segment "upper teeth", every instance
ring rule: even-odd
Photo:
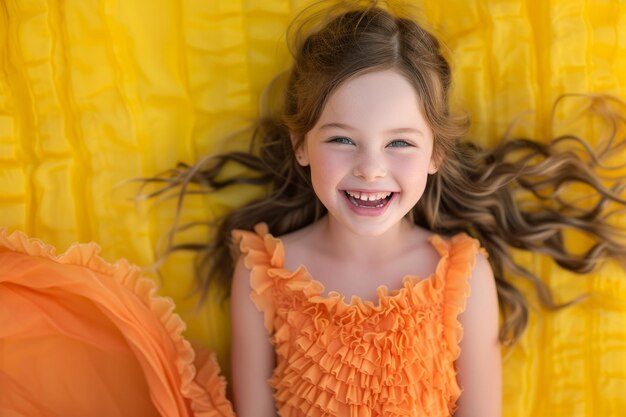
[[[375,201],[383,199],[389,197],[391,194],[391,192],[387,192],[369,193],[354,191],[346,191],[347,194],[356,199],[359,199],[363,201]]]

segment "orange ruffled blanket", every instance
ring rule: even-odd
[[[233,416],[232,408],[225,395],[225,383],[219,375],[217,362],[212,355],[197,355],[182,334],[186,324],[173,312],[174,301],[156,295],[154,282],[140,274],[139,269],[122,259],[111,265],[98,256],[99,247],[93,243],[74,245],[62,255],[56,255],[54,248],[19,232],[9,235],[5,228],[0,231],[0,415],[32,417],[37,416],[143,416]]]

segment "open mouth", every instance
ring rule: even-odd
[[[366,208],[381,208],[385,206],[392,198],[395,193],[393,192],[376,192],[370,193],[355,191],[349,191],[345,190],[344,193],[348,199],[355,207]]]

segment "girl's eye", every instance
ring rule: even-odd
[[[407,147],[414,146],[405,140],[397,139],[396,140],[392,140],[388,145],[388,147]]]
[[[353,144],[352,140],[346,137],[334,137],[329,140],[329,142],[333,143],[346,144]]]

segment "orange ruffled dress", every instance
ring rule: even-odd
[[[284,249],[281,241],[269,234],[266,225],[256,226],[255,232],[235,231],[233,235],[245,257],[245,264],[251,271],[252,298],[259,310],[264,313],[264,321],[277,354],[277,365],[270,380],[275,390],[275,399],[279,415],[283,417],[351,416],[356,417],[383,416],[387,417],[398,416],[442,417],[451,415],[460,392],[453,363],[460,353],[459,344],[463,332],[457,317],[464,308],[469,291],[468,279],[471,275],[479,249],[479,242],[461,233],[448,241],[436,236],[431,239],[441,258],[434,274],[426,279],[407,275],[402,288],[390,293],[384,286],[378,289],[379,305],[353,297],[349,304],[336,291],[324,296],[324,285],[313,279],[302,265],[294,272],[284,269]]]
[[[173,313],[174,306],[172,300],[156,296],[154,281],[141,275],[139,269],[122,260],[110,265],[97,256],[99,248],[94,244],[75,245],[62,255],[55,255],[54,248],[17,232],[9,235],[5,229],[0,229],[0,415],[13,417],[122,416],[201,416],[205,417],[234,416],[230,403],[226,400],[224,383],[214,358],[210,355],[200,358],[181,334],[185,326],[181,319]]]

